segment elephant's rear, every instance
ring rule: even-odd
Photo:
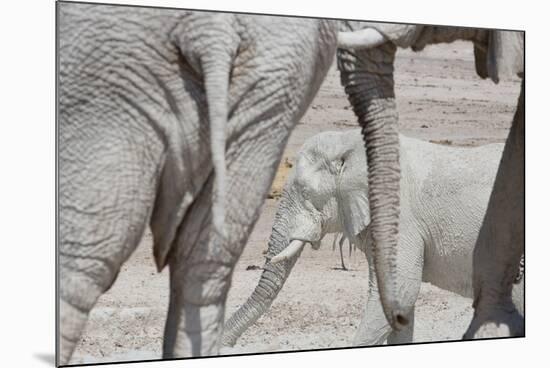
[[[161,78],[177,70],[178,58],[177,49],[169,43],[169,31],[184,13],[172,13],[161,10],[111,6],[61,3],[58,7],[58,56],[59,116],[62,129],[65,125],[81,128],[90,124],[90,120],[110,120],[112,127],[119,125],[131,106],[137,104],[150,105],[150,116],[164,106],[164,102],[154,99],[155,90],[151,90],[150,85],[155,84],[155,78]],[[135,118],[144,115],[145,111],[132,111]]]
[[[158,166],[163,154],[163,136],[155,131],[147,121],[158,107],[154,102],[145,103],[137,96],[148,94],[144,71],[133,64],[131,38],[142,25],[120,24],[113,15],[117,8],[62,3],[58,5],[59,33],[58,58],[59,195],[59,240],[60,352],[61,364],[66,364],[85,324],[88,314],[100,295],[112,285],[122,264],[136,247],[143,233],[154,198]]]
[[[72,277],[76,270],[87,270],[79,273],[84,278],[93,280],[98,288],[104,290],[113,282],[121,262],[130,255],[133,244],[139,241],[145,225],[145,218],[150,211],[156,185],[156,175],[166,147],[166,136],[153,121],[164,115],[165,102],[157,101],[152,81],[167,63],[143,62],[150,51],[143,47],[145,40],[138,40],[144,27],[139,21],[146,18],[140,9],[64,3],[58,5],[59,17],[59,94],[58,116],[59,138],[59,176],[61,293],[63,298],[64,287],[67,283],[74,282],[80,277]],[[154,31],[150,37],[150,43],[160,42]],[[159,17],[154,11],[150,17]]]

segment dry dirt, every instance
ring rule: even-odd
[[[479,79],[475,73],[472,45],[464,42],[428,47],[418,54],[408,50],[398,50],[395,82],[402,133],[442,144],[474,146],[492,142],[503,142],[508,132],[520,88],[519,80],[508,81],[495,85],[490,81]],[[349,271],[338,269],[340,265],[339,252],[332,249],[332,240],[328,236],[320,250],[305,249],[283,289],[269,311],[241,337],[232,352],[236,353],[349,346],[361,318],[367,287],[367,266],[364,256],[358,251],[344,257]],[[82,363],[160,358],[163,330],[168,301],[168,272],[157,273],[153,261],[150,233],[146,235],[137,250],[123,267],[115,284],[99,301],[90,316],[86,329],[74,355],[72,363]],[[278,195],[298,149],[306,139],[323,130],[344,130],[356,128],[355,118],[340,84],[338,73],[334,65],[312,105],[291,136],[271,195],[236,267],[227,305],[226,319],[244,302],[257,283],[262,269],[246,270],[249,265],[262,266],[277,202]],[[415,342],[460,339],[472,315],[471,300],[423,283],[416,311],[416,328],[414,338]]]

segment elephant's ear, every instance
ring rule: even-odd
[[[355,242],[357,235],[367,228],[370,222],[370,218],[368,198],[366,192],[362,192],[357,190],[347,192],[343,197],[341,209],[342,213],[342,218],[346,237]]]
[[[366,166],[364,155],[351,155],[352,157],[344,161],[337,180],[338,209],[339,208],[341,222],[343,227],[345,236],[356,244],[357,235],[363,231],[370,224],[370,217],[368,195],[368,191],[365,185],[366,181],[366,174],[365,170]]]
[[[474,45],[474,51],[476,70],[479,76],[484,79],[488,77],[492,79],[494,83],[498,83],[502,79],[509,78],[517,75],[523,78],[524,68],[524,59],[523,55],[524,51],[524,41],[522,32],[502,31],[490,31],[488,37],[487,49],[480,45]]]

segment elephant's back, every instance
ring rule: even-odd
[[[137,43],[135,38],[141,35],[148,37],[161,34],[169,34],[168,30],[181,18],[190,15],[189,11],[170,10],[166,9],[108,5],[69,3],[58,3],[58,22],[59,52],[65,54],[69,53],[73,59],[79,54],[90,57],[98,54],[92,53],[98,48],[116,49],[122,47],[119,43],[126,42],[129,46],[133,46]],[[146,37],[140,40],[145,41]]]
[[[101,5],[59,3],[58,8],[58,53],[59,119],[62,136],[80,135],[83,129],[96,129],[107,135],[116,130],[131,135],[130,129],[142,129],[154,120],[158,124],[171,127],[172,118],[165,94],[171,94],[179,110],[184,111],[186,107],[182,105],[187,93],[178,77],[179,71],[178,52],[169,38],[169,32],[179,17],[185,16],[188,12],[171,11],[164,9]],[[158,121],[157,116],[164,116],[163,121]]]
[[[122,76],[130,77],[129,69],[137,73],[142,72],[136,68],[140,64],[147,65],[153,68],[156,60],[161,59],[175,63],[177,59],[176,49],[170,49],[168,40],[169,30],[183,13],[171,13],[166,10],[116,6],[60,3],[58,7],[58,28],[59,42],[58,46],[59,66],[59,75],[61,80],[60,87],[76,82],[81,85],[96,86],[109,83],[117,83]]]
[[[411,174],[419,185],[431,187],[445,187],[447,190],[465,188],[471,185],[492,186],[504,146],[502,143],[494,143],[476,147],[456,147],[432,143],[418,139],[401,136],[401,155],[403,164],[410,168]]]
[[[487,205],[497,172],[504,145],[498,143],[475,147],[450,147],[417,140],[412,141],[402,140],[402,178],[408,178],[409,184],[404,179],[403,186],[410,185],[410,189],[408,195],[419,202],[421,206],[425,208],[425,212],[442,219],[438,222],[445,223],[476,222],[480,222]]]

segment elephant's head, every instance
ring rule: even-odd
[[[429,44],[467,40],[473,41],[476,69],[481,78],[490,77],[496,84],[500,79],[515,74],[523,76],[523,34],[519,32],[509,32],[469,28],[436,26],[403,25],[361,22],[342,22],[339,36],[338,64],[341,74],[341,81],[361,125],[367,151],[367,160],[369,168],[369,199],[372,222],[370,227],[374,241],[375,267],[385,314],[393,329],[398,329],[409,322],[405,317],[409,311],[401,303],[396,281],[396,260],[399,212],[399,184],[400,170],[399,165],[398,122],[393,75],[395,54],[398,47],[410,47],[417,52]]]
[[[285,185],[275,218],[269,242],[264,270],[257,286],[244,305],[230,317],[225,326],[223,344],[232,346],[244,331],[258,319],[269,307],[281,289],[304,246],[308,243],[315,249],[319,247],[322,239],[327,233],[342,233],[360,248],[364,248],[367,244],[362,244],[357,235],[365,229],[370,221],[367,193],[367,184],[364,179],[367,170],[361,135],[358,129],[344,133],[334,132],[324,132],[306,141],[297,157],[295,166]]]

